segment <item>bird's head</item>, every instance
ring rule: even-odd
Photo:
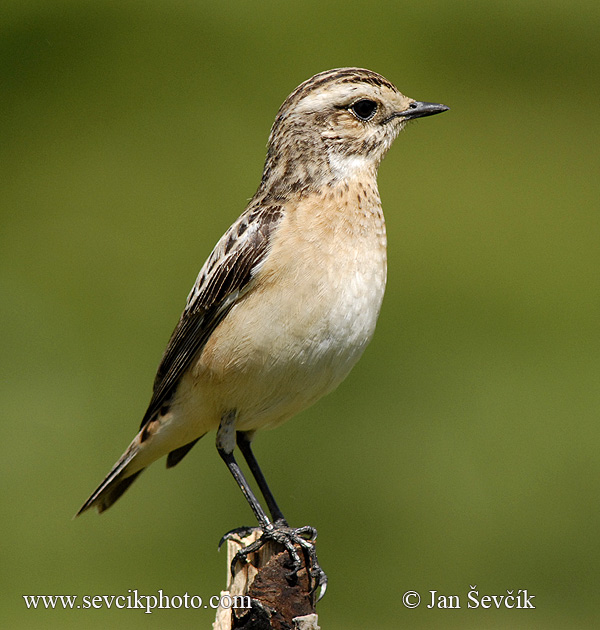
[[[301,84],[286,100],[281,107],[271,130],[265,171],[268,177],[284,178],[287,186],[298,187],[354,177],[369,171],[374,175],[381,160],[401,130],[409,120],[446,111],[447,107],[440,104],[420,102],[405,96],[390,82],[379,74],[361,68],[341,68],[320,73]]]

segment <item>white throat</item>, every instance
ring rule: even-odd
[[[335,177],[340,180],[357,177],[359,174],[372,169],[372,159],[357,154],[349,155],[341,155],[331,149],[328,153],[328,159],[331,170]]]

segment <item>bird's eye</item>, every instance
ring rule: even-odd
[[[367,121],[371,119],[375,115],[378,106],[376,102],[368,99],[361,99],[353,104],[350,108],[354,115],[359,119],[363,121]]]

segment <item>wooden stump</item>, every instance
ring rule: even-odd
[[[238,562],[233,578],[229,568],[234,557],[239,550],[257,540],[262,532],[258,528],[242,539],[236,536],[227,541],[227,569],[228,579],[227,590],[221,592],[221,600],[225,605],[230,602],[232,607],[219,607],[213,627],[214,630],[319,630],[318,618],[315,612],[316,593],[312,591],[313,585],[306,567],[306,559],[302,549],[296,548],[303,564],[297,573],[293,573],[293,565],[288,552],[282,546],[269,542],[252,554],[248,554],[248,563]]]

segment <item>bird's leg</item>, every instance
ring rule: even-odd
[[[324,595],[327,583],[327,577],[318,562],[314,545],[317,534],[317,530],[309,526],[294,529],[289,527],[271,492],[251,450],[249,437],[242,432],[237,432],[237,442],[257,482],[275,522],[271,522],[250,487],[234,457],[236,413],[233,411],[223,416],[217,435],[217,449],[243,493],[258,521],[263,533],[257,541],[241,549],[234,557],[231,564],[231,573],[233,574],[238,561],[245,560],[248,555],[257,551],[268,542],[272,541],[284,547],[290,556],[296,574],[303,564],[295,546],[301,547],[305,557],[307,569],[314,580],[314,589],[321,588],[319,599]],[[224,535],[220,541],[219,546],[226,540],[236,534],[242,537],[249,532],[251,528],[239,528]]]
[[[278,506],[254,455],[251,449],[251,441],[253,436],[253,432],[237,431],[237,444],[248,465],[248,466],[254,477],[266,502],[274,523],[281,523],[287,526],[287,522],[281,510]]]
[[[257,519],[261,528],[265,531],[274,527],[264,510],[256,498],[235,459],[233,452],[235,445],[235,430],[236,412],[232,411],[224,415],[221,421],[217,434],[216,444],[219,454],[227,466],[244,495]]]

